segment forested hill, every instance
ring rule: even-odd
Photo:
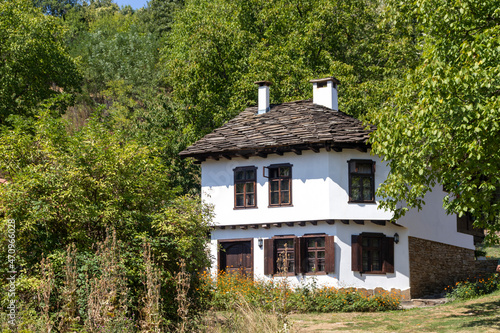
[[[53,264],[59,289],[52,297],[52,307],[74,296],[72,318],[79,316],[79,325],[84,325],[90,294],[64,294],[64,263],[72,256],[68,246],[75,244],[79,291],[92,285],[82,277],[99,277],[105,267],[95,243],[112,244],[121,255],[116,267],[130,290],[130,313],[140,313],[143,273],[150,263],[143,254],[145,244],[149,244],[162,280],[162,298],[173,297],[179,258],[186,258],[186,269],[193,273],[208,265],[208,258],[203,249],[209,232],[210,210],[199,202],[199,166],[178,157],[180,151],[256,102],[257,90],[253,81],[272,80],[271,103],[312,98],[310,79],[334,76],[339,80],[339,109],[379,126],[372,139],[373,151],[390,159],[392,174],[380,191],[385,206],[395,210],[398,199],[418,208],[424,195],[439,181],[451,192],[444,203],[449,212],[475,214],[478,227],[499,230],[498,213],[500,209],[500,102],[500,14],[497,0],[449,2],[442,0],[401,1],[397,0],[151,0],[144,9],[121,8],[111,0],[0,0],[0,204],[3,227],[10,219],[16,221],[17,266],[23,287],[21,297],[30,301],[40,283],[40,264],[43,257]],[[162,303],[164,316],[175,321],[179,315],[172,303]],[[7,258],[7,237],[1,236],[0,257]],[[198,280],[193,277],[190,297],[196,298]],[[117,243],[111,243],[113,233]]]

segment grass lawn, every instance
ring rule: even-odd
[[[290,319],[294,323],[293,327],[299,332],[420,332],[500,332],[500,290],[492,294],[476,299],[463,302],[455,302],[432,307],[387,312],[367,313],[340,313],[318,314],[293,314]]]

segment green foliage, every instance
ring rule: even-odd
[[[205,289],[212,291],[211,305],[218,310],[226,310],[234,308],[236,303],[241,297],[250,305],[261,308],[267,311],[274,310],[284,301],[285,311],[303,312],[366,312],[395,310],[399,308],[400,300],[399,296],[388,292],[367,296],[353,289],[339,289],[331,287],[318,287],[315,282],[302,285],[295,289],[285,286],[279,281],[256,281],[237,274],[227,274],[221,271],[214,281],[211,276],[205,275],[206,282]]]
[[[377,108],[387,95],[385,80],[401,70],[403,62],[397,60],[402,54],[391,51],[394,45],[389,26],[383,24],[378,1],[365,0],[343,1],[300,1],[292,3],[280,0],[266,1],[228,1],[224,0],[202,1],[187,1],[183,10],[178,12],[167,44],[163,50],[167,85],[172,87],[174,101],[186,107],[182,122],[197,136],[204,134],[227,121],[247,106],[255,103],[257,90],[252,82],[259,80],[272,80],[271,102],[275,103],[297,99],[310,98],[312,92],[308,79],[335,75],[340,81],[340,104],[343,111],[358,116],[365,114],[369,109]]]
[[[73,60],[66,51],[62,39],[64,31],[57,18],[45,15],[28,0],[1,0],[0,5],[0,47],[1,56],[0,69],[0,125],[5,123],[7,117],[12,114],[31,115],[32,108],[45,99],[58,95],[61,91],[71,93],[79,89],[80,76]]]
[[[490,229],[490,239],[495,237],[494,231],[500,230],[499,216],[500,212],[500,121],[500,40],[498,36],[500,28],[500,14],[496,1],[470,1],[452,2],[437,0],[421,0],[414,3],[391,1],[393,19],[402,24],[412,20],[420,34],[418,40],[422,47],[419,66],[408,73],[406,79],[394,88],[394,93],[384,110],[373,117],[379,128],[371,138],[374,153],[383,155],[391,168],[391,173],[378,192],[384,199],[382,207],[396,210],[395,218],[401,217],[409,207],[421,208],[425,194],[438,184],[443,184],[449,194],[444,200],[444,206],[449,213],[471,213],[475,218],[475,227]],[[407,207],[397,207],[399,201],[406,202]]]
[[[453,286],[449,286],[444,290],[448,290],[447,291],[446,297],[455,300],[465,300],[470,299],[489,294],[495,291],[500,289],[500,273],[495,273],[487,278],[481,278],[474,280],[469,280],[458,282]]]
[[[69,10],[78,4],[79,0],[32,0],[35,6],[41,8],[44,13],[54,16],[60,17],[64,17]]]

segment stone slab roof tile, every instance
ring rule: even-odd
[[[277,105],[271,105],[270,111],[261,115],[257,115],[257,107],[248,107],[236,117],[181,152],[180,155],[184,157],[191,157],[221,154],[234,154],[240,151],[255,151],[277,147],[323,144],[328,141],[331,145],[336,143],[366,145],[369,134],[374,128],[367,130],[361,121],[342,112],[333,110],[319,105],[313,104],[311,100],[284,103]]]

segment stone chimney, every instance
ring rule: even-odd
[[[308,82],[313,83],[313,103],[324,106],[333,110],[338,111],[338,97],[337,86],[340,82],[334,77],[311,80]]]
[[[253,82],[258,85],[258,114],[263,114],[268,112],[270,108],[269,99],[269,87],[272,83],[268,81],[256,81],[258,82]]]

